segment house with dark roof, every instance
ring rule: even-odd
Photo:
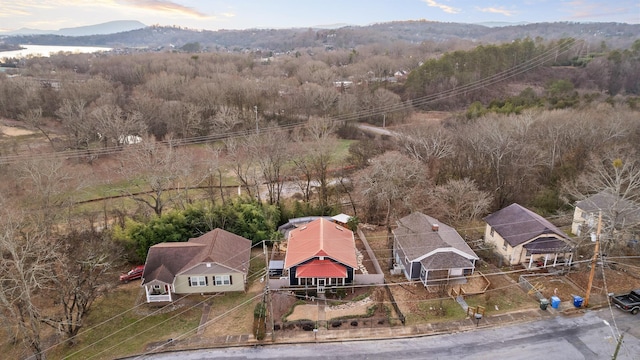
[[[251,241],[245,238],[218,228],[186,242],[167,242],[154,245],[149,249],[142,278],[142,285],[145,289],[147,302],[174,301],[175,294],[210,293],[244,291],[250,262]]]
[[[397,226],[392,232],[394,237],[393,252],[395,267],[401,269],[408,280],[420,280],[424,286],[428,286],[445,284],[449,285],[466,283],[466,276],[473,274],[476,262],[479,258],[454,228],[420,212],[415,212],[397,221]]]
[[[619,231],[626,232],[629,228],[636,227],[640,224],[640,206],[632,201],[624,199],[608,191],[602,191],[586,198],[576,203],[572,224],[572,233],[578,236],[596,231],[599,214],[602,214],[602,227],[605,233],[610,232]]]
[[[353,232],[344,227],[324,218],[318,218],[308,223],[289,231],[287,241],[287,248],[284,263],[284,270],[288,273],[289,285],[293,287],[303,287],[307,288],[314,287],[318,293],[324,292],[326,287],[347,285],[353,283],[355,271],[358,267],[356,252],[355,240]]]
[[[534,212],[518,204],[514,203],[484,218],[486,225],[484,239],[486,244],[493,244],[497,253],[503,257],[509,265],[524,264],[530,268],[535,265],[544,267],[572,263],[573,243],[570,237],[547,220]]]

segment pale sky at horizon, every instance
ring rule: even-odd
[[[329,0],[317,1],[295,0],[13,0],[0,0],[0,31],[11,31],[25,28],[48,30],[91,25],[117,20],[137,20],[147,25],[177,26],[190,28],[211,30],[228,29],[309,27],[328,25],[366,25],[383,22],[424,19],[433,21],[466,23],[497,22],[601,22],[640,23],[640,0],[492,0],[488,1],[470,0]]]

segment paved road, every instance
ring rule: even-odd
[[[546,320],[490,329],[482,329],[463,333],[411,338],[372,341],[334,342],[330,343],[275,345],[255,347],[238,347],[149,355],[142,358],[156,360],[177,358],[191,360],[218,359],[321,359],[325,358],[350,360],[367,359],[391,359],[395,358],[452,360],[456,359],[497,359],[524,360],[534,359],[591,360],[610,359],[615,350],[616,342],[613,337],[618,331],[624,335],[623,345],[618,356],[618,360],[631,360],[640,358],[640,335],[639,318],[614,309],[615,321],[611,319],[611,313],[608,308],[570,317],[559,316]]]

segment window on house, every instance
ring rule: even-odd
[[[193,276],[189,278],[189,283],[191,287],[203,287],[208,285],[207,277],[205,276]]]
[[[490,230],[490,236],[493,237],[494,235],[494,230],[492,227]]]
[[[214,276],[214,285],[219,286],[227,285],[231,285],[231,276],[229,275],[218,275]]]
[[[423,266],[423,268],[421,268],[420,277],[421,279],[425,279],[426,277],[426,270]]]
[[[507,249],[507,245],[506,240],[503,240],[503,244],[502,249],[506,251]]]

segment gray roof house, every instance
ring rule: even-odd
[[[142,278],[142,286],[146,289],[147,302],[173,301],[173,294],[208,293],[239,291],[244,291],[249,268],[251,248],[252,244],[250,240],[221,229],[215,229],[199,237],[190,239],[186,242],[167,242],[154,245],[149,249]]]
[[[426,286],[446,284],[458,284],[467,282],[465,276],[473,274],[475,267],[475,263],[479,258],[461,237],[456,230],[434,218],[419,212],[415,212],[397,221],[397,227],[392,231],[394,236],[393,251],[395,267],[401,269],[408,280],[419,280]]]
[[[595,231],[597,224],[599,213],[602,213],[603,224],[602,225],[604,230],[622,230],[626,227],[632,227],[640,224],[640,205],[615,195],[608,191],[602,191],[586,198],[576,203],[572,224],[572,233],[578,235]]]
[[[486,223],[485,234],[485,243],[493,244],[497,253],[501,255],[511,265],[527,263],[530,268],[536,259],[542,262],[544,267],[548,266],[553,257],[553,266],[557,265],[558,260],[571,262],[573,244],[570,237],[543,217],[528,209],[518,204],[514,203],[484,218]]]

